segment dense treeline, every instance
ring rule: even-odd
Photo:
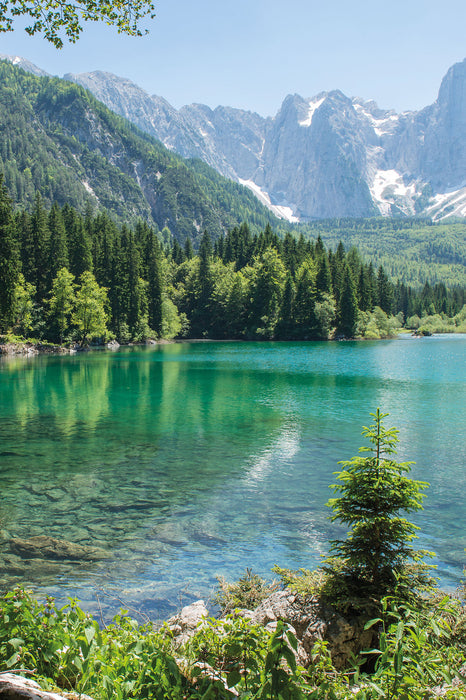
[[[379,217],[364,219],[344,218],[315,221],[310,224],[298,224],[295,228],[307,237],[316,238],[320,235],[326,246],[335,248],[341,240],[346,247],[356,246],[362,256],[371,260],[376,269],[381,265],[391,278],[400,280],[415,287],[422,286],[426,280],[431,284],[442,281],[448,286],[466,285],[466,225],[464,220],[451,220],[433,223],[430,219],[424,219],[412,217],[400,218]]]
[[[447,289],[444,284],[425,285],[419,290],[391,281],[382,266],[377,269],[362,259],[355,247],[346,251],[341,242],[334,251],[325,248],[319,236],[314,243],[287,233],[282,239],[267,225],[259,235],[253,235],[245,223],[213,241],[205,231],[196,254],[188,237],[183,248],[166,227],[161,233],[140,220],[133,229],[118,225],[105,213],[93,214],[90,208],[84,216],[68,205],[46,209],[38,194],[32,210],[15,213],[4,186],[0,198],[0,255],[1,261],[0,330],[58,342],[74,340],[85,343],[94,338],[116,337],[121,342],[161,337],[323,339],[334,336],[386,337],[411,316],[417,328],[425,314],[458,315],[466,301],[465,288]]]

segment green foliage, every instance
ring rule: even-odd
[[[18,282],[19,272],[19,258],[15,233],[14,221],[12,211],[12,204],[5,187],[3,183],[3,177],[0,173],[0,330],[6,330],[11,323],[14,311],[15,290]]]
[[[422,509],[423,490],[428,484],[406,477],[412,463],[398,463],[392,458],[398,438],[398,430],[394,428],[386,429],[382,420],[389,414],[382,414],[379,409],[372,415],[374,423],[363,429],[363,434],[372,445],[360,447],[360,454],[349,461],[341,462],[343,469],[336,474],[340,483],[330,487],[340,495],[328,501],[333,511],[331,518],[351,527],[346,540],[336,540],[331,543],[331,557],[326,560],[324,567],[336,588],[340,585],[354,600],[373,601],[375,605],[385,596],[403,590],[407,594],[415,594],[422,578],[423,567],[416,576],[407,568],[411,561],[418,565],[426,553],[413,551],[411,544],[418,528],[403,517],[402,513],[416,511]]]
[[[125,700],[132,697],[142,698],[181,699],[190,685],[182,675],[170,651],[167,639],[150,626],[140,627],[135,621],[123,614],[117,616],[110,625],[101,629],[95,620],[81,610],[76,601],[71,599],[63,608],[57,608],[53,599],[48,598],[45,604],[39,603],[28,593],[18,589],[5,595],[0,601],[0,667],[12,670],[19,668],[31,668],[50,687],[56,686],[84,693],[91,693],[96,700]]]
[[[202,698],[233,698],[271,700],[302,700],[305,696],[303,670],[297,664],[294,652],[297,650],[297,638],[285,622],[278,621],[274,632],[270,634],[262,626],[254,625],[241,618],[233,619],[227,616],[226,620],[208,620],[203,623],[194,636],[185,646],[184,651],[190,661],[188,676],[197,679],[197,689]]]
[[[48,301],[49,311],[49,315],[55,322],[57,326],[59,335],[59,342],[63,344],[63,339],[70,326],[71,315],[74,309],[76,303],[74,277],[65,267],[58,271],[57,276],[53,281],[52,286],[51,295]]]
[[[248,567],[237,582],[229,583],[222,577],[218,577],[219,588],[212,601],[221,609],[223,614],[232,612],[236,609],[242,609],[253,610],[277,588],[276,582],[268,583],[258,575],[253,573]]]
[[[363,700],[382,698],[388,700],[422,700],[429,697],[434,697],[433,689],[445,685],[442,697],[459,700],[466,697],[466,689],[452,682],[465,659],[452,644],[451,630],[448,620],[458,608],[451,599],[445,597],[435,603],[418,610],[397,603],[390,599],[383,599],[382,616],[368,622],[365,628],[380,626],[378,637],[378,648],[366,651],[366,656],[375,658],[375,671],[372,675],[363,674],[360,679],[356,673],[355,680],[364,689],[354,696]]]
[[[198,255],[188,249],[188,256],[168,229],[161,233],[139,219],[134,228],[118,225],[106,214],[88,207],[84,216],[67,204],[61,208],[55,203],[48,213],[40,197],[35,196],[33,212],[19,211],[5,239],[4,278],[5,309],[0,316],[0,323],[6,331],[28,332],[57,342],[75,331],[76,321],[58,320],[58,306],[49,314],[54,282],[63,266],[77,279],[85,272],[92,272],[99,287],[108,289],[108,329],[121,342],[138,342],[150,338],[185,337],[283,339],[328,339],[342,334],[347,337],[386,338],[397,333],[405,318],[424,333],[464,330],[466,325],[466,290],[461,288],[448,289],[444,284],[425,285],[417,291],[400,283],[394,285],[378,270],[397,316],[387,314],[378,304],[378,282],[371,264],[364,263],[355,249],[339,246],[336,252],[326,251],[320,238],[314,246],[288,234],[283,240],[268,226],[258,235],[253,235],[247,226],[236,227],[213,243],[206,231]],[[11,279],[19,280],[19,250],[24,278],[21,286],[28,285],[30,306],[28,313],[13,318]],[[426,307],[436,312],[429,315]]]
[[[357,335],[367,339],[376,339],[394,337],[399,331],[403,325],[400,317],[391,316],[389,317],[380,307],[376,306],[372,312],[359,311],[358,316],[357,331]]]
[[[24,276],[20,273],[17,279],[17,283],[14,290],[12,310],[12,328],[14,332],[25,335],[33,328],[34,298],[36,291],[34,285],[25,281]]]
[[[311,664],[304,670],[297,661],[298,642],[292,629],[282,621],[277,622],[272,632],[241,617],[209,618],[202,621],[192,637],[180,647],[166,625],[157,631],[151,623],[140,625],[123,611],[108,624],[101,626],[72,599],[59,609],[51,597],[41,604],[21,588],[2,595],[0,599],[0,671],[31,670],[43,688],[53,690],[58,688],[90,695],[97,700],[186,700],[190,699],[245,700],[347,700],[352,697],[358,700],[424,700],[438,695],[455,700],[466,699],[466,687],[461,682],[461,669],[466,661],[464,627],[458,632],[457,621],[464,614],[460,601],[444,596],[428,597],[414,606],[389,597],[382,600],[379,616],[366,622],[366,629],[373,628],[376,644],[353,661],[353,667],[338,671],[334,667],[327,642],[317,641],[310,652]]]
[[[76,4],[60,1],[55,3],[50,0],[39,3],[25,0],[19,2],[5,3],[0,6],[0,32],[13,31],[15,18],[25,16],[32,22],[24,30],[30,35],[41,34],[58,49],[63,47],[63,38],[74,44],[82,32],[82,22],[91,21],[99,21],[116,27],[118,32],[133,36],[141,36],[144,32],[139,27],[139,21],[144,17],[155,18],[155,6],[149,0],[112,0],[112,2],[98,2],[84,1]]]
[[[450,287],[466,284],[466,224],[462,222],[434,223],[427,219],[405,218],[331,219],[296,225],[296,232],[302,232],[306,238],[316,239],[319,235],[327,247],[335,248],[341,240],[346,247],[356,246],[363,260],[371,260],[376,271],[381,264],[390,280],[400,279],[403,283],[418,287],[427,280],[432,284],[442,282]]]
[[[93,274],[88,271],[82,274],[79,280],[80,285],[76,295],[74,311],[72,318],[73,323],[77,326],[81,344],[87,344],[91,339],[101,337],[106,335],[107,327],[107,315],[105,309],[108,303],[107,296],[107,290],[98,285]]]
[[[279,575],[282,582],[289,589],[303,596],[320,594],[324,585],[326,578],[326,574],[322,569],[310,570],[303,568],[296,570],[292,570],[275,565],[272,570]]]

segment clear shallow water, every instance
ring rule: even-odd
[[[466,336],[443,336],[419,340],[406,337],[390,341],[326,343],[188,343],[59,357],[18,358],[0,361],[0,526],[3,530],[0,559],[9,551],[8,539],[46,534],[84,545],[96,545],[108,551],[108,559],[79,565],[18,559],[0,567],[0,587],[19,582],[30,584],[41,594],[77,595],[90,610],[97,611],[97,595],[106,613],[117,610],[121,600],[155,617],[167,616],[182,602],[210,595],[216,575],[237,578],[247,566],[270,579],[274,563],[295,568],[318,565],[329,539],[345,534],[329,521],[326,506],[338,461],[351,458],[362,444],[361,429],[377,406],[391,414],[387,422],[400,428],[399,460],[416,460],[412,476],[430,482],[424,511],[412,518],[421,528],[419,546],[437,552],[438,573],[444,586],[453,587],[459,582],[466,559],[466,511],[464,505],[466,481]]]

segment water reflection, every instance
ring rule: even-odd
[[[453,582],[461,576],[465,527],[461,496],[464,486],[465,446],[461,426],[466,425],[465,364],[466,341],[450,344],[397,341],[366,343],[212,343],[124,349],[114,353],[94,353],[73,357],[44,357],[0,363],[0,473],[2,480],[0,556],[10,558],[0,579],[0,586],[19,580],[56,593],[64,590],[81,596],[91,608],[96,587],[123,593],[127,601],[161,615],[178,603],[181,589],[189,597],[207,594],[217,575],[238,576],[248,565],[268,576],[273,563],[296,567],[317,565],[329,539],[344,533],[328,520],[327,503],[338,460],[351,458],[361,445],[361,428],[377,405],[390,413],[390,423],[400,427],[400,459],[416,460],[415,475],[432,483],[425,509],[417,518],[423,533],[422,546],[437,550],[443,580]],[[67,564],[11,558],[9,539],[45,534],[87,546],[96,545],[110,553],[111,559],[78,567]]]

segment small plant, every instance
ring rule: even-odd
[[[296,593],[304,596],[313,595],[319,595],[323,588],[327,577],[325,573],[322,569],[310,570],[303,568],[296,570],[292,570],[275,565],[272,570],[274,573],[278,574],[284,586]]]
[[[223,615],[232,612],[236,609],[243,609],[254,610],[258,605],[275,591],[278,587],[276,582],[268,583],[257,574],[253,574],[251,568],[246,568],[244,574],[235,582],[229,583],[222,577],[217,577],[219,584],[219,588],[213,599],[213,603],[219,607]]]
[[[361,676],[360,681],[366,690],[363,698],[383,698],[387,700],[423,700],[431,697],[466,698],[465,688],[457,682],[452,684],[458,669],[461,665],[461,656],[451,643],[451,630],[447,620],[454,612],[454,603],[447,595],[442,598],[427,605],[421,611],[405,605],[399,605],[391,598],[387,598],[382,601],[382,617],[368,621],[365,628],[380,625],[378,648],[369,650],[365,653],[376,657],[374,674]],[[442,692],[434,695],[433,688],[443,687]]]

